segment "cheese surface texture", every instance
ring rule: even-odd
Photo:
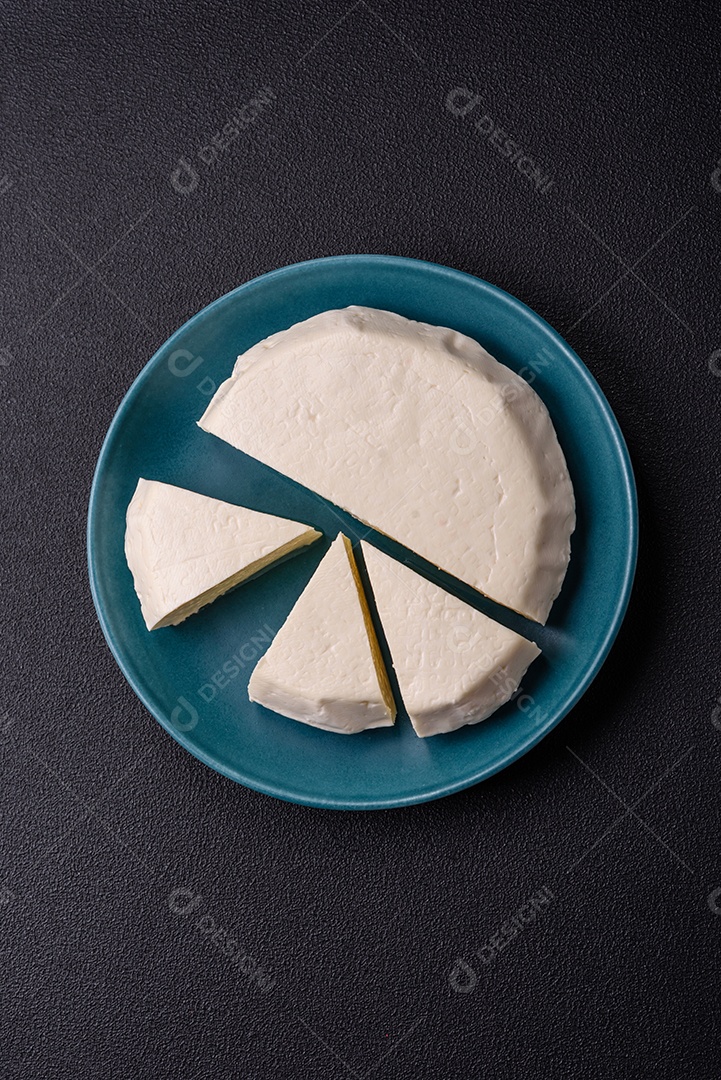
[[[512,696],[529,665],[541,653],[536,645],[493,621],[403,564],[362,542],[363,556],[403,700],[416,732],[421,738],[447,732],[484,720]]]
[[[350,542],[341,533],[333,543],[270,646],[251,674],[248,690],[250,700],[298,721],[330,731],[351,734],[370,728],[391,726],[395,718],[395,706],[355,564]]]
[[[497,601],[543,623],[563,581],[570,555],[570,537],[575,525],[575,502],[568,470],[546,407],[527,382],[489,355],[476,341],[450,329],[414,322],[394,313],[361,307],[326,311],[260,342],[239,357],[231,377],[219,388],[199,422],[201,427],[335,503]]]
[[[322,534],[306,525],[240,507],[167,484],[141,478],[128,508],[126,519],[125,553],[148,630],[179,623],[203,606],[289,553],[318,539]]]

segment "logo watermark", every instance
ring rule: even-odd
[[[536,922],[539,913],[549,906],[555,897],[548,887],[544,886],[519,908],[517,912],[500,927],[474,955],[485,967],[491,965],[502,952],[529,926]],[[448,978],[449,984],[455,993],[467,994],[474,990],[477,984],[478,976],[476,969],[465,959],[457,958]]]
[[[721,378],[721,349],[715,349],[710,355],[708,359],[708,367],[711,373],[716,377]]]
[[[173,709],[171,713],[171,722],[176,729],[181,732],[187,732],[193,730],[197,725],[199,718],[198,710],[185,697],[179,696],[177,705]]]
[[[197,693],[206,703],[210,702],[251,664],[259,657],[264,647],[271,644],[275,631],[266,623],[250,640],[245,642],[221,667],[212,674],[208,682],[198,688]]]
[[[524,691],[522,685],[518,685],[515,677],[510,674],[507,667],[493,667],[498,663],[486,652],[477,663],[481,671],[490,672],[489,681],[495,689],[495,695],[498,706],[514,701],[517,708],[537,724],[542,725],[547,718],[547,714],[538,704],[533,696]],[[448,632],[449,647],[453,652],[464,653],[473,648],[477,638],[468,626],[460,623],[451,627]]]
[[[512,138],[492,117],[484,112],[474,120],[474,128],[498,154],[506,159],[541,193],[547,193],[554,187],[554,180],[550,173],[544,172],[531,156],[527,155],[519,143]],[[456,117],[466,117],[481,106],[481,97],[465,87],[455,87],[446,94],[445,102],[447,110]]]
[[[184,156],[179,159],[176,168],[171,172],[170,182],[175,191],[183,196],[191,194],[198,188],[202,173],[216,164],[246,129],[254,123],[264,110],[268,108],[276,99],[276,95],[272,88],[266,86],[260,90],[245,104],[229,117],[220,129],[213,134],[207,143],[200,147],[194,157]]]
[[[475,453],[481,438],[481,426],[486,428],[520,396],[524,393],[524,387],[516,382],[502,383],[493,399],[468,422],[462,418],[458,420],[449,440],[449,445],[458,455],[465,456]],[[517,373],[525,383],[532,385],[538,375],[553,360],[550,351],[543,347]]]
[[[230,962],[232,966],[251,982],[255,982],[262,992],[268,992],[275,984],[276,980],[267,974],[245,950],[237,938],[217,923],[214,917],[207,912],[201,913],[205,902],[201,894],[185,886],[173,888],[167,899],[169,910],[175,915],[189,922],[193,932],[205,939]]]
[[[721,159],[716,164],[716,166],[710,176],[710,183],[715,192],[721,194]]]
[[[275,632],[269,624],[264,624],[250,639],[245,642],[214,672],[210,675],[208,681],[199,686],[195,692],[202,702],[209,704],[259,657],[266,647],[272,642]],[[185,732],[193,730],[198,724],[200,717],[197,707],[184,696],[179,696],[177,703],[171,713],[171,722],[178,731]]]
[[[543,724],[547,718],[546,712],[538,705],[534,697],[524,691],[522,686],[516,686],[516,680],[503,668],[493,673],[490,681],[495,684],[500,694],[504,696],[504,701],[513,701],[518,709],[533,721],[539,725]]]
[[[178,378],[185,379],[192,375],[205,361],[203,356],[196,355],[185,349],[177,349],[168,357],[167,366],[171,374]],[[197,384],[196,389],[205,396],[210,397],[216,392],[216,383],[206,375]]]
[[[717,730],[721,731],[721,697],[719,697],[714,706],[711,713],[711,723]]]

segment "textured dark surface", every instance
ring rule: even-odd
[[[661,1077],[718,1080],[719,1058],[721,679],[718,662],[719,413],[721,397],[718,243],[721,203],[717,10],[709,3],[658,11],[654,5],[394,4],[112,5],[52,2],[4,5],[0,17],[3,144],[0,148],[3,632],[0,743],[2,790],[0,1075],[4,1078],[267,1077]],[[279,265],[321,255],[365,250],[421,257],[476,273],[520,297],[562,332],[598,378],[626,434],[638,479],[642,519],[641,560],[629,616],[610,658],[585,699],[542,745],[491,782],[444,801],[404,811],[352,815],[285,805],[231,784],[186,755],[155,723],[129,690],[100,635],[85,570],[85,515],[93,468],[104,433],[123,394],[154,350],[184,320],[230,287]],[[276,97],[209,165],[201,148],[264,86]],[[544,886],[554,895],[503,949],[488,943]],[[170,184],[182,157],[196,170],[197,184],[185,195]],[[245,950],[274,981],[264,992],[249,975]],[[536,163],[543,191],[526,175]]]

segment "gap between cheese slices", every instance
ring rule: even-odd
[[[484,720],[512,696],[531,662],[541,653],[537,645],[495,622],[402,563],[363,542],[361,548],[381,623],[397,677],[401,696],[415,731],[421,737],[444,733]]]
[[[289,718],[329,731],[350,735],[370,728],[392,726],[395,719],[395,704],[350,542],[342,533],[331,546],[270,646],[252,673],[248,688],[249,699]]]
[[[447,328],[412,321],[393,313],[358,306],[324,312],[261,341],[239,357],[231,377],[222,384],[199,422],[199,426],[324,497],[497,602],[543,624],[563,581],[570,556],[570,537],[575,525],[575,502],[567,467],[546,407],[530,385],[468,337]]]
[[[294,552],[318,539],[322,534],[307,525],[234,505],[171,485],[141,478],[128,508],[126,519],[125,553],[148,630],[178,624],[205,605]]]

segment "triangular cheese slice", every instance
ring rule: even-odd
[[[512,696],[529,665],[541,653],[536,645],[495,622],[408,567],[363,542],[362,550],[381,622],[387,641],[402,698],[416,733],[421,737],[452,731],[462,726],[477,723],[486,718]]]
[[[306,525],[237,506],[158,481],[150,481],[140,478],[127,512],[125,542],[125,551],[144,619],[149,630],[179,623],[202,607],[291,552],[312,542],[323,534]]]
[[[201,427],[305,486],[498,602],[544,623],[566,574],[575,519],[574,495],[566,463],[545,405],[527,381],[488,354],[476,341],[450,329],[416,322],[387,311],[355,306],[321,313],[261,341],[239,357],[231,377],[220,386],[199,422]]]
[[[251,675],[248,690],[250,700],[298,721],[330,731],[351,734],[370,728],[391,726],[395,718],[395,705],[355,562],[350,541],[341,533],[333,543],[268,650]]]

